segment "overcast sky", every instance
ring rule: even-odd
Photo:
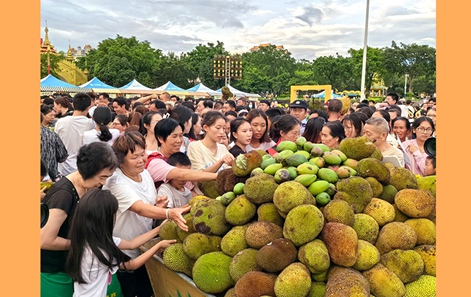
[[[95,49],[101,41],[109,38],[114,39],[118,35],[125,37],[135,36],[139,41],[149,41],[153,48],[162,50],[164,54],[171,52],[179,53],[192,51],[198,44],[223,42],[225,49],[232,53],[244,53],[254,46],[263,43],[282,45],[291,52],[294,58],[312,60],[318,57],[338,54],[346,57],[350,48],[363,49],[366,8],[366,0],[322,0],[312,1],[290,0],[170,0],[82,0],[78,1],[62,0],[41,0],[41,21],[40,34],[44,39],[46,22],[49,30],[49,39],[58,51],[67,51],[69,44],[75,48],[89,44]],[[408,44],[416,43],[436,47],[436,0],[404,0],[386,1],[370,0],[368,46],[381,47],[391,46],[391,40]]]

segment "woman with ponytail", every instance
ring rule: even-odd
[[[95,129],[87,131],[85,131],[83,135],[83,139],[82,143],[85,144],[101,141],[107,142],[110,145],[112,145],[115,139],[119,136],[120,132],[118,129],[109,129],[109,125],[111,121],[111,112],[108,107],[98,106],[95,110],[93,114],[93,119],[95,123]]]

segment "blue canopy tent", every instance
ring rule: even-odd
[[[50,74],[40,80],[40,91],[43,92],[65,92],[72,93],[85,92],[89,92],[92,90],[89,88],[82,88],[71,84],[61,80],[57,78]]]
[[[236,89],[230,85],[229,84],[227,85],[229,89],[232,93],[233,94],[238,97],[248,97],[257,98],[261,97],[260,95],[256,94],[249,93],[241,91]],[[219,89],[215,91],[218,92],[222,97],[222,88]]]
[[[99,80],[98,78],[94,77],[94,78],[87,82],[79,86],[83,88],[88,88],[92,89],[95,93],[105,92],[110,93],[121,93],[121,90],[112,86],[106,84]]]
[[[221,96],[221,92],[218,92],[213,90],[206,86],[202,83],[199,83],[193,87],[186,90],[187,91],[193,93],[193,92],[200,93],[205,93],[211,96]]]
[[[325,91],[322,91],[322,92],[312,95],[311,94],[311,98],[317,98],[324,99],[325,97]],[[340,95],[336,94],[332,91],[332,93],[331,98],[334,99],[339,99],[344,98]]]
[[[131,93],[129,94],[136,93],[138,94],[143,93],[148,93],[152,92],[152,89],[143,85],[135,79],[132,80],[132,81],[125,85],[119,88],[123,93]]]
[[[167,92],[171,94],[178,95],[189,95],[189,92],[188,92],[184,89],[177,86],[170,81],[168,81],[168,82],[154,89],[153,90],[153,91],[162,92]]]

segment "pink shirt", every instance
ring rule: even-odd
[[[419,147],[415,138],[411,140],[407,140],[401,143],[403,144],[401,145],[405,148],[405,152],[408,158],[406,158],[405,167],[410,170],[415,174],[419,174],[422,176],[424,176],[425,161],[427,156],[426,152],[422,153],[421,154],[420,150],[417,150],[413,153],[410,152],[409,147],[411,144],[417,147],[418,148]]]
[[[168,183],[169,179],[167,179],[168,174],[171,170],[175,168],[174,166],[168,164],[165,160],[156,158],[152,160],[151,160],[147,167],[147,169],[155,183],[157,182]],[[192,182],[187,182],[185,186],[187,189],[192,190],[194,186]]]

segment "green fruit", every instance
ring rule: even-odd
[[[318,177],[314,174],[300,174],[302,175],[298,175],[294,180],[302,184],[303,186],[307,187],[314,182],[317,178]]]
[[[299,147],[303,148],[304,145],[307,141],[305,137],[301,136],[296,139],[296,143]]]
[[[314,146],[314,144],[312,142],[308,141],[303,145],[303,149],[308,152],[312,152],[311,151]]]
[[[327,146],[327,145],[320,143],[318,144],[314,144],[314,147],[318,147],[322,149],[325,152],[329,152],[331,151],[330,147]]]
[[[287,215],[283,227],[283,234],[284,238],[289,239],[293,242],[294,245],[298,247],[307,243],[315,239],[322,231],[324,224],[324,217],[322,213],[315,205],[309,204],[303,204],[298,206],[297,206],[290,210]]]
[[[334,170],[327,168],[322,168],[318,170],[317,176],[321,179],[327,181],[330,183],[336,183],[339,179],[338,175],[337,174]]]
[[[286,159],[294,154],[294,152],[290,150],[286,150],[282,151],[277,154],[276,153],[275,159],[277,163],[281,163],[285,162]]]
[[[214,294],[223,292],[236,284],[230,275],[229,268],[232,258],[222,252],[212,252],[203,255],[196,260],[192,270],[193,280],[197,287],[204,292]]]
[[[357,167],[358,162],[357,160],[349,158],[346,159],[346,160],[342,162],[343,163],[341,164],[349,167],[355,170],[356,170],[356,165]],[[356,171],[355,174],[353,175],[356,175]]]
[[[293,153],[297,151],[298,148],[296,143],[292,141],[282,141],[277,145],[276,149],[278,153],[279,152],[286,150],[291,150]]]
[[[230,204],[236,197],[236,195],[235,193],[231,191],[232,192],[227,192],[223,194],[221,200],[220,200],[223,205],[226,206]]]
[[[301,150],[296,152],[295,151],[294,155],[299,154],[305,157],[307,161],[311,156],[310,153],[303,150]]]
[[[319,147],[313,147],[311,151],[310,150],[310,155],[313,157],[318,157],[323,156],[321,155],[325,152]]]
[[[335,184],[331,183],[329,183],[329,186],[327,190],[326,189],[326,193],[330,195],[332,197],[334,196],[337,191],[336,188]]]
[[[326,165],[325,160],[321,157],[314,157],[309,160],[309,162],[315,165],[319,168],[321,168],[325,166]]]
[[[352,169],[350,167],[346,166],[340,166],[337,170],[336,172],[339,178],[347,178],[351,176],[352,176]]]
[[[294,153],[294,154],[287,158],[285,161],[288,166],[292,166],[296,167],[306,162],[308,162],[308,159],[303,155]]]
[[[342,163],[341,157],[337,154],[329,151],[323,153],[322,157],[327,165],[338,165]]]
[[[257,174],[264,173],[264,170],[263,169],[259,167],[260,168],[256,168],[253,170],[252,171],[250,175],[250,177],[256,176]]]
[[[332,150],[331,152],[336,154],[340,156],[338,157],[340,157],[342,162],[343,162],[347,160],[347,156],[341,151],[337,149]]]
[[[290,180],[290,175],[288,170],[283,168],[280,169],[275,172],[274,178],[277,183],[282,183]]]
[[[296,170],[299,175],[306,174],[317,174],[317,173],[319,169],[320,168],[313,164],[309,163],[303,163],[296,167]]]
[[[321,192],[315,196],[317,205],[322,206],[324,206],[328,204],[331,200],[331,198],[329,194],[325,192]]]
[[[329,187],[329,182],[324,180],[316,180],[318,181],[314,181],[308,188],[309,192],[313,195],[315,196],[322,192],[325,192]]]
[[[241,182],[239,183],[237,183],[234,187],[234,188],[233,192],[237,195],[243,194],[244,190],[244,186],[245,184]]]
[[[298,176],[297,168],[293,166],[291,166],[285,169],[289,170],[288,171],[290,175],[290,179],[293,180]]]
[[[273,175],[275,174],[277,170],[281,169],[284,166],[280,163],[275,163],[268,166],[264,169],[264,173],[268,174]]]
[[[195,261],[188,256],[184,251],[183,247],[183,243],[174,243],[165,249],[163,254],[162,259],[166,266],[170,269],[177,272],[181,272],[191,277],[192,275],[192,269],[194,265]]]
[[[266,160],[263,160],[260,166],[261,169],[264,169],[269,166],[269,165],[274,164],[276,163],[276,159],[269,155],[267,156],[269,157],[264,159]]]
[[[225,215],[227,222],[233,225],[238,226],[246,224],[248,222],[255,216],[257,207],[256,205],[248,200],[245,195],[240,195],[232,201],[226,208]]]

